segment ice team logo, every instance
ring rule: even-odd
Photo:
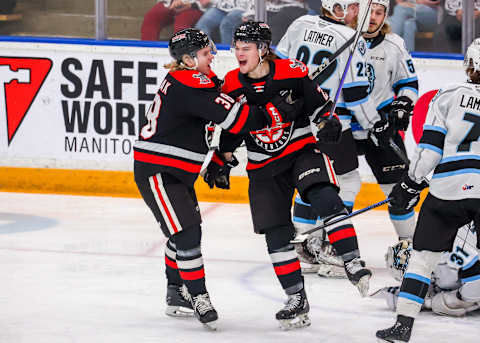
[[[7,127],[8,145],[10,145],[19,127],[29,110],[34,101],[52,66],[52,61],[47,58],[17,57],[0,57],[0,88],[0,104],[5,110]],[[2,95],[5,99],[1,100]]]
[[[475,187],[472,185],[468,185],[466,184],[462,186],[462,190],[465,191],[473,189]]]
[[[253,131],[250,133],[256,144],[262,148],[267,151],[272,152],[280,150],[286,146],[290,140],[293,131],[292,129],[293,123],[279,123],[274,126],[265,128],[261,130]]]
[[[198,73],[193,75],[193,78],[197,78],[199,80],[199,84],[208,84],[212,82],[207,76],[202,73]]]

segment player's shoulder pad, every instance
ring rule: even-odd
[[[228,94],[238,89],[243,87],[239,79],[239,72],[240,74],[239,68],[237,68],[227,73],[224,78],[224,82],[222,88],[222,92],[226,94]]]
[[[306,14],[306,15],[301,16],[294,20],[291,25],[306,25],[304,24],[311,25],[316,25],[318,22],[318,16],[316,15],[310,15]]]
[[[404,39],[400,36],[392,32],[391,33],[387,33],[385,36],[385,41],[386,41],[400,49],[408,51]]]
[[[306,65],[302,62],[294,59],[274,59],[275,67],[275,74],[273,77],[274,80],[291,79],[298,78],[302,78],[308,75],[308,69]]]
[[[208,76],[198,71],[194,70],[180,70],[176,71],[170,72],[170,75],[176,80],[182,84],[189,87],[194,88],[214,88],[215,84]]]

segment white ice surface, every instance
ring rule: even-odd
[[[394,313],[388,310],[383,300],[360,297],[356,289],[345,280],[322,279],[313,275],[306,276],[306,288],[311,306],[312,327],[286,332],[279,329],[274,316],[285,298],[269,261],[263,236],[252,233],[249,205],[201,203],[203,222],[203,252],[209,292],[220,317],[217,332],[208,332],[194,319],[173,319],[165,315],[164,239],[148,209],[141,199],[0,193],[0,343],[148,343],[193,342],[248,343],[375,342],[375,330],[386,328],[394,322]],[[387,246],[396,240],[385,211],[371,211],[354,219],[363,257],[374,272],[370,290],[396,284],[384,268],[383,256]],[[478,312],[465,318],[451,318],[422,313],[416,321],[411,342],[480,342],[480,316]]]

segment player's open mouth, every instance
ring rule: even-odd
[[[247,63],[247,61],[238,61],[239,65],[242,66],[246,65]]]

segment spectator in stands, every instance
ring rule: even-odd
[[[461,53],[462,31],[462,18],[463,14],[462,5],[462,0],[445,0],[445,9],[441,25],[438,26],[435,31],[434,46],[435,50],[438,51],[450,53]],[[474,37],[480,37],[480,0],[474,0],[474,4],[475,32]]]
[[[16,6],[16,0],[1,0],[0,3],[0,13],[3,14],[11,14]]]
[[[304,0],[266,0],[267,22],[272,30],[272,39],[271,44],[276,45],[281,39],[292,22],[299,17],[308,13],[307,5]],[[254,20],[255,10],[253,2],[248,10],[243,15],[243,21]],[[321,1],[316,0],[320,5],[321,9]],[[309,2],[314,2],[316,1],[309,0]]]
[[[233,34],[235,30],[242,22],[242,14],[251,6],[253,6],[254,0],[218,0],[215,5],[207,10],[198,21],[195,27],[201,30],[209,36],[215,38],[215,33],[218,28],[220,35],[219,43],[230,45],[232,41]]]
[[[390,24],[393,32],[401,36],[405,40],[406,46],[409,51],[415,51],[415,36],[417,32],[425,32],[434,31],[438,22],[438,12],[441,1],[439,0],[396,0],[396,4],[393,11],[393,15],[389,19]]]
[[[306,0],[306,2],[308,6],[308,14],[311,15],[320,15],[322,12],[322,1],[320,0]]]
[[[202,15],[205,8],[209,6],[211,0],[159,0],[155,6],[154,6],[145,14],[141,29],[141,40],[156,41],[160,39],[159,35],[162,30],[173,23],[174,33],[185,28],[193,27]]]

